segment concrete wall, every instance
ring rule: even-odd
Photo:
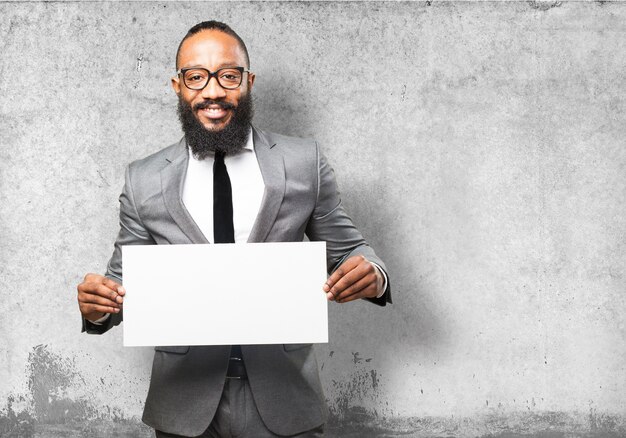
[[[81,335],[75,287],[87,271],[103,272],[117,231],[117,201],[126,164],[179,139],[180,132],[169,82],[176,45],[190,26],[209,17],[231,23],[249,45],[256,80],[257,125],[271,130],[319,139],[335,168],[344,200],[356,223],[389,266],[396,304],[382,310],[366,303],[330,306],[331,343],[317,350],[331,413],[330,436],[621,436],[626,434],[626,318],[625,314],[626,182],[626,5],[621,3],[536,2],[434,3],[0,3],[0,291],[0,436],[69,437],[150,436],[139,420],[149,379],[151,349],[123,348],[120,328],[101,337]]]

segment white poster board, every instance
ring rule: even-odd
[[[125,346],[320,343],[328,342],[327,298],[321,287],[326,280],[326,242],[207,244],[181,245],[135,245],[122,247],[124,286],[126,290],[123,307],[124,316],[123,329]]]

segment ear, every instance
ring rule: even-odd
[[[255,79],[255,74],[251,72],[248,72],[248,76],[247,80],[248,90],[251,90],[253,86]]]
[[[172,88],[177,95],[180,96],[181,90],[180,80],[178,76],[171,78],[171,84]]]

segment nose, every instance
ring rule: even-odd
[[[210,77],[209,81],[205,87],[201,92],[203,97],[207,99],[216,99],[225,98],[226,94],[225,90],[221,87],[215,77]]]

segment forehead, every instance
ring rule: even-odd
[[[237,39],[225,33],[218,30],[203,30],[185,40],[182,45],[179,54],[179,68],[194,66],[202,66],[211,70],[215,70],[224,66],[245,66],[245,55]]]

